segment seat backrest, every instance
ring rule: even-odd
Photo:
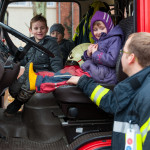
[[[124,34],[125,40],[126,41],[129,35],[133,33],[134,31],[134,27],[133,16],[131,16],[129,17],[124,19],[119,22],[119,26],[120,26]]]
[[[120,26],[124,34],[124,38],[125,40],[124,44],[125,43],[131,33],[132,34],[134,31],[134,29],[133,16],[131,16],[129,17],[124,19],[119,22],[119,26]],[[122,71],[121,56],[121,54],[118,58],[118,60],[116,66],[116,71],[118,82],[119,82],[127,78],[127,75]]]
[[[122,81],[128,77],[123,71],[122,68],[121,59],[122,55],[120,54],[117,61],[116,66],[116,73],[118,82]]]

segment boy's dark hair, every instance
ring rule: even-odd
[[[32,29],[32,24],[35,22],[40,21],[45,23],[45,24],[47,28],[47,21],[45,17],[43,16],[41,15],[43,14],[39,14],[35,16],[31,19],[30,24],[30,29]]]

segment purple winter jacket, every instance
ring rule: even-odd
[[[84,57],[85,61],[82,65],[81,67],[83,71],[88,72],[95,81],[101,83],[117,84],[117,79],[115,69],[116,64],[119,54],[120,50],[122,47],[124,39],[122,29],[117,25],[107,34],[103,32],[99,40],[93,37],[93,38],[95,41],[95,43],[98,43],[98,50],[91,55],[93,56],[89,57],[87,55],[87,51],[84,52]]]

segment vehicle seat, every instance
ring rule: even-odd
[[[93,103],[91,101],[80,89],[75,86],[67,85],[69,86],[62,86],[56,89],[53,93],[61,107],[66,117],[70,118],[81,119],[99,119],[109,118],[113,117],[111,116],[100,109]],[[119,57],[118,60],[116,67],[117,69],[116,68],[117,73],[118,81],[119,82],[127,77],[127,75],[123,74],[121,64],[121,57]],[[103,86],[112,90],[114,90],[113,89],[115,85],[104,84],[100,84]]]
[[[75,86],[70,86],[71,85],[67,86],[62,86],[55,90],[53,93],[57,100],[63,112],[67,118],[73,119],[73,118],[78,120],[83,119],[87,120],[94,119],[100,119],[111,118],[111,116],[107,114],[102,110],[97,107],[80,89]]]
[[[120,26],[124,34],[125,40],[126,41],[129,35],[133,33],[134,31],[134,27],[133,16],[131,16],[129,17],[124,19],[119,22],[119,26]]]

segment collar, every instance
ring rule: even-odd
[[[148,75],[150,75],[150,67],[146,67],[146,68],[142,70],[130,77],[129,77],[121,82],[117,85],[115,86],[114,91],[117,101],[117,102],[119,106],[119,110],[117,111],[121,110],[129,104],[132,99],[133,101],[133,99],[137,93],[139,89],[144,83],[144,82]]]
[[[43,45],[45,40],[48,39],[49,39],[50,36],[45,36],[43,39],[38,42],[38,44]],[[36,42],[34,37],[31,37],[32,40]]]
[[[95,38],[95,36],[92,37],[92,39],[96,42],[100,41],[101,39],[107,36],[107,34],[103,32],[102,33],[99,39]]]
[[[120,83],[124,84],[128,84],[126,85],[128,86],[132,89],[135,90],[139,88],[143,83],[146,78],[150,73],[150,66],[148,67],[147,67],[143,69],[137,73],[135,74],[130,77],[128,77],[128,78],[121,82]]]
[[[129,77],[126,79],[122,81],[117,85],[115,86],[114,91],[115,92],[117,97],[120,100],[118,101],[125,99],[125,98],[129,98],[129,99],[133,97],[138,89],[142,86],[146,78],[150,73],[150,67],[146,67],[146,68],[142,70],[130,77]]]

